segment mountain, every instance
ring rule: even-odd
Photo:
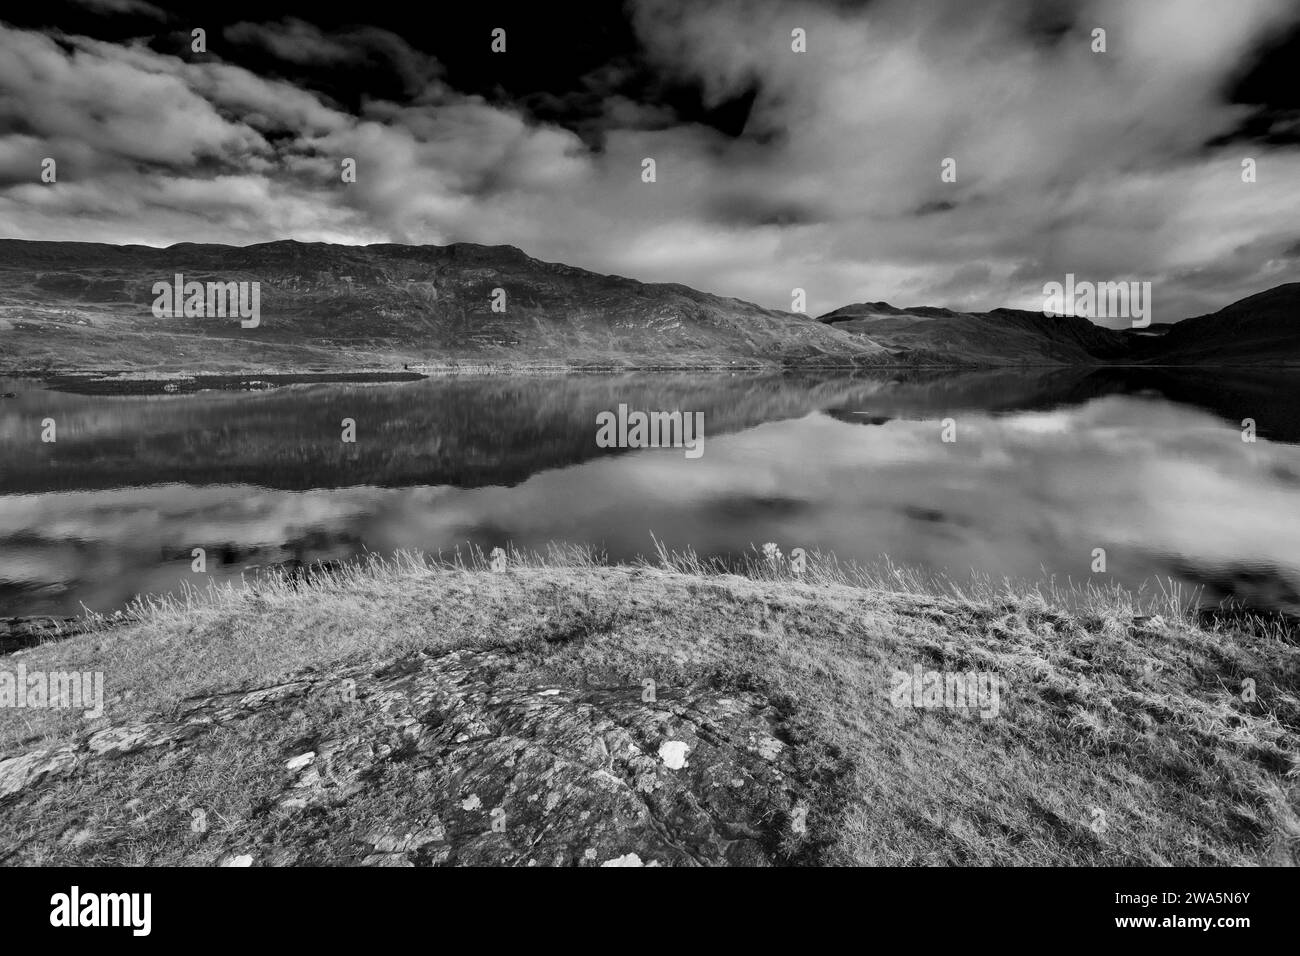
[[[238,369],[285,367],[292,369],[420,364],[521,362],[572,366],[739,365],[793,366],[897,364],[897,359],[871,340],[819,323],[810,317],[778,311],[672,284],[650,284],[533,259],[514,247],[465,244],[349,246],[281,241],[243,247],[185,244],[161,248],[83,243],[0,240],[0,367]],[[233,318],[155,317],[153,285],[179,273],[189,282],[260,282],[260,325],[245,329]],[[494,289],[504,289],[505,312],[492,311]]]
[[[1083,317],[1045,317],[1042,313],[1000,308],[986,313],[965,313],[933,307],[898,309],[881,302],[848,305],[820,317],[819,321],[846,332],[861,335],[886,348],[926,356],[932,363],[1007,365],[1095,364],[1121,360],[1131,350],[1131,339],[1126,333],[1097,326]]]
[[[1109,330],[1083,318],[1007,309],[978,313],[964,313],[935,307],[896,308],[882,302],[849,305],[821,316],[818,320],[849,333],[861,335],[890,351],[906,353],[918,364],[1041,365],[1108,365],[1112,364],[1285,366],[1300,364],[1300,283],[1290,283],[1243,299],[1215,313],[1174,323],[1155,323],[1143,329]]]
[[[1238,301],[1214,313],[1184,320],[1171,325],[1166,333],[1138,352],[1143,358],[1168,364],[1300,364],[1300,283],[1288,283]]]
[[[898,308],[880,301],[844,306],[816,319],[698,291],[679,284],[652,284],[537,260],[514,247],[465,244],[347,246],[286,240],[243,247],[184,243],[164,248],[0,239],[0,369],[158,369],[171,371],[392,369],[402,365],[617,367],[831,367],[1167,364],[1300,365],[1300,283],[1290,283],[1242,300],[1214,314],[1139,330],[1110,330],[1083,319],[1006,308],[979,313],[932,307]],[[237,318],[154,317],[154,283],[171,281],[178,272],[188,281],[260,283],[260,324],[244,329]],[[504,291],[504,311],[493,309],[494,290]]]

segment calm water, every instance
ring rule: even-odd
[[[653,551],[652,537],[711,556],[741,553],[768,540],[866,562],[882,555],[964,577],[973,569],[998,576],[1088,579],[1094,547],[1107,549],[1108,579],[1131,585],[1168,576],[1202,588],[1207,604],[1226,597],[1295,611],[1300,601],[1300,373],[1066,372],[920,373],[853,376],[653,375],[456,379],[380,385],[306,385],[267,391],[105,398],[47,390],[34,380],[0,379],[0,440],[0,616],[112,610],[139,593],[175,591],[191,574],[191,548],[207,549],[209,578],[235,577],[252,565],[347,558],[366,550],[543,547],[548,541],[593,542],[618,560]],[[681,449],[607,450],[596,447],[595,414],[619,405],[705,412],[705,454],[689,461]],[[339,441],[344,417],[357,421],[357,444]],[[40,442],[43,418],[56,419],[57,442]],[[1257,420],[1258,441],[1242,442],[1243,418]],[[956,421],[956,442],[940,440],[945,417]]]

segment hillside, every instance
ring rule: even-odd
[[[1091,364],[1120,360],[1130,351],[1131,339],[1124,332],[1106,329],[1080,317],[1046,317],[1040,313],[1000,308],[987,313],[963,313],[941,308],[921,307],[900,310],[881,301],[844,306],[818,318],[831,327],[859,335],[889,349],[927,355],[934,362],[966,364],[1008,365]]]
[[[1001,308],[982,313],[966,313],[931,307],[897,308],[881,301],[844,306],[818,318],[827,325],[865,338],[891,352],[907,354],[917,363],[1000,365],[1102,365],[1113,364],[1267,366],[1300,365],[1300,283],[1291,283],[1245,298],[1213,314],[1174,323],[1158,323],[1143,329],[1110,330],[1078,316],[1045,317],[1042,313]]]
[[[1300,283],[1288,283],[1238,301],[1214,313],[1184,320],[1172,325],[1164,336],[1145,345],[1138,353],[1144,360],[1176,364],[1300,364]]]
[[[1041,313],[1007,308],[972,314],[934,307],[897,308],[881,301],[846,305],[816,319],[671,284],[650,284],[533,259],[514,247],[465,244],[348,246],[282,241],[246,246],[180,244],[165,248],[0,239],[0,370],[308,371],[411,366],[508,368],[513,366],[608,367],[764,367],[769,368],[1154,364],[1286,365],[1300,363],[1300,282],[1284,285],[1239,301],[1211,315],[1141,330],[1110,330],[1079,317],[1045,317]],[[153,285],[179,274],[191,282],[260,282],[260,325],[243,329],[236,318],[155,317]],[[505,290],[505,312],[492,310],[496,289]]]
[[[165,248],[78,243],[0,240],[0,367],[213,369],[391,367],[407,364],[524,362],[569,365],[740,365],[795,366],[881,364],[891,357],[868,338],[846,334],[806,317],[700,292],[680,285],[648,284],[533,259],[514,247],[461,244],[442,246],[375,245],[360,247],[281,241],[244,247],[180,244]],[[247,330],[232,318],[155,318],[153,283],[170,280],[178,272],[188,281],[260,282],[261,325]],[[492,311],[493,289],[505,289],[505,313]]]

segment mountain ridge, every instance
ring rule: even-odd
[[[896,359],[872,341],[827,328],[808,316],[780,312],[672,283],[650,284],[535,259],[515,247],[471,244],[350,246],[282,240],[246,246],[182,243],[165,248],[0,239],[0,363],[74,367],[148,366],[187,367],[201,347],[206,366],[232,368],[531,362],[574,366],[743,365],[804,367],[890,364]],[[221,319],[154,316],[152,284],[171,281],[178,272],[188,281],[259,282],[262,316],[256,329]],[[501,288],[501,312],[493,308]]]
[[[1212,313],[1141,330],[1105,328],[1084,318],[1005,308],[970,313],[938,306],[897,307],[881,300],[848,304],[816,317],[774,309],[674,283],[651,283],[534,258],[515,246],[470,243],[346,245],[285,239],[242,246],[186,242],[165,246],[0,238],[0,366],[10,370],[96,368],[226,369],[484,366],[555,366],[572,368],[743,367],[771,368],[1156,364],[1300,364],[1300,281],[1253,294]],[[152,286],[179,273],[188,281],[259,282],[262,321],[253,329],[224,318],[154,316]]]
[[[876,343],[892,350],[933,349],[936,341],[941,339],[954,355],[964,355],[981,365],[1017,364],[1037,354],[1064,364],[1141,364],[1300,365],[1300,282],[1291,282],[1252,294],[1213,313],[1168,323],[1153,323],[1146,328],[1110,329],[1078,316],[1046,316],[1039,312],[1001,307],[985,312],[966,312],[931,306],[900,308],[878,301],[846,305],[818,317],[819,321],[849,331],[869,335]]]

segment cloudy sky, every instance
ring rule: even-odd
[[[1155,322],[1175,320],[1300,277],[1300,3],[1290,0],[878,0],[869,3],[649,0],[594,5],[490,3],[361,3],[323,14],[319,3],[167,3],[167,13],[143,0],[52,0],[0,10],[0,237],[161,244],[190,241],[244,244],[282,238],[350,243],[508,243],[538,257],[651,281],[674,281],[788,310],[793,287],[805,288],[814,315],[854,301],[1042,309],[1042,284],[1065,277],[1152,280]],[[39,181],[44,157],[57,160],[57,184]],[[341,182],[342,158],[357,160],[357,182]],[[940,181],[943,159],[956,159],[957,182]],[[655,159],[658,182],[642,183],[643,158]],[[1242,182],[1244,158],[1256,160],[1257,182]],[[506,52],[492,52],[492,29],[505,29]],[[791,50],[794,29],[806,30],[807,53]],[[192,51],[192,29],[206,31],[206,53]],[[1106,53],[1092,52],[1094,28],[1106,30]]]

